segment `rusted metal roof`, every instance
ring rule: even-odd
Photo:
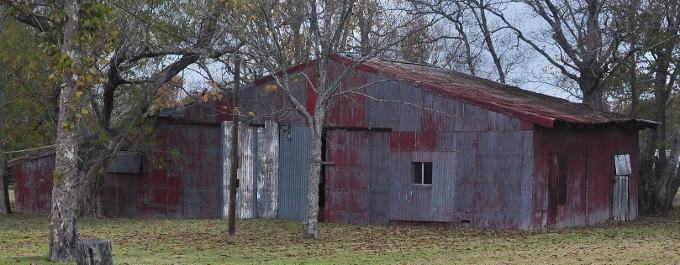
[[[12,167],[31,161],[45,157],[53,154],[56,152],[53,150],[47,150],[45,151],[44,151],[27,156],[10,160],[7,162],[7,166],[11,168]]]
[[[420,65],[373,59],[361,64],[358,69],[376,74],[405,83],[432,93],[457,100],[546,127],[551,128],[557,123],[564,123],[573,125],[626,124],[641,128],[657,128],[658,122],[638,119],[616,113],[597,110],[585,104],[575,103],[559,98],[529,91],[469,75],[432,66]],[[356,61],[352,57],[339,55],[334,55],[331,59],[349,66]]]

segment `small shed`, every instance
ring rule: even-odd
[[[654,122],[596,110],[587,106],[436,67],[371,59],[353,70],[343,80],[343,94],[330,100],[325,127],[324,164],[320,196],[323,218],[326,222],[388,225],[411,224],[537,230],[588,225],[614,219],[622,221],[636,219],[638,210],[637,184],[638,130],[657,126]],[[205,104],[197,103],[162,112],[157,120],[159,154],[142,158],[142,169],[137,173],[112,172],[101,197],[108,215],[131,217],[216,218],[226,217],[228,159],[230,115],[229,94],[223,100]],[[306,168],[309,155],[309,133],[305,120],[293,110],[281,90],[266,89],[275,81],[270,77],[264,77],[242,88],[240,111],[256,115],[240,128],[238,215],[242,218],[275,218],[301,220],[306,192]],[[295,96],[310,109],[314,104],[315,60],[292,67],[286,71]],[[45,166],[34,166],[26,159],[13,164],[18,196],[38,196],[30,191],[31,179],[51,178],[51,170]],[[332,78],[354,63],[351,57],[334,55],[328,72]],[[22,205],[17,199],[17,209],[50,209],[42,200],[34,199],[34,205]],[[152,167],[150,160],[165,158],[165,167]],[[38,168],[50,174],[45,177],[35,173]]]
[[[222,210],[222,197],[220,171],[220,122],[231,116],[216,114],[215,108],[223,109],[220,101],[210,106],[198,104],[174,109],[173,112],[163,113],[155,117],[155,138],[143,140],[156,142],[157,153],[144,156],[124,150],[119,152],[114,162],[108,169],[108,176],[101,192],[101,197],[104,214],[108,216],[154,218],[220,218]],[[18,213],[48,215],[51,207],[52,173],[55,168],[55,157],[53,151],[42,153],[9,161],[8,166],[12,168],[15,181],[15,196]],[[181,109],[182,115],[176,115]]]

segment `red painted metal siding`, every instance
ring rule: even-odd
[[[101,193],[105,214],[110,216],[131,217],[207,218],[221,218],[221,180],[219,172],[219,151],[220,147],[219,126],[191,125],[158,126],[159,154],[166,162],[162,168],[154,168],[149,160],[144,161],[143,173],[137,174],[111,174]],[[17,210],[22,213],[48,215],[50,210],[52,183],[52,173],[54,169],[54,154],[29,160],[13,166],[15,182]],[[174,157],[171,152],[180,155]]]
[[[390,164],[388,148],[389,132],[355,131],[328,131],[327,136],[327,160],[336,164],[326,167],[326,197],[325,220],[329,222],[338,223],[373,224],[389,224],[388,214],[391,204],[389,197],[390,191]]]
[[[542,229],[588,225],[600,223],[610,219],[612,171],[613,154],[630,153],[632,172],[629,181],[629,188],[631,219],[635,218],[637,214],[637,149],[637,130],[631,129],[623,129],[613,126],[601,127],[589,129],[552,129],[536,126],[534,135],[535,169],[534,212],[534,229]],[[550,188],[548,178],[550,174],[550,157],[556,154],[566,154],[567,166],[567,204],[557,208],[557,216],[550,216],[549,205]],[[549,220],[555,218],[556,224],[551,224]]]
[[[53,172],[55,168],[55,157],[52,155],[40,156],[27,160],[22,163],[12,166],[12,172],[14,180],[15,195],[17,212],[26,214],[49,215],[51,207],[51,197],[53,185]]]

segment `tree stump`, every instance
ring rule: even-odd
[[[86,239],[76,241],[76,255],[77,265],[113,265],[111,242],[107,239]]]

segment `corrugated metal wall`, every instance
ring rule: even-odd
[[[257,196],[258,208],[257,216],[261,218],[273,219],[277,218],[278,201],[279,161],[279,130],[277,125],[272,121],[266,121],[264,128],[257,128],[258,140],[258,173]]]
[[[307,176],[309,169],[310,145],[310,134],[309,129],[305,127],[285,126],[279,126],[279,149],[280,171],[278,185],[278,211],[277,215],[279,219],[298,220],[302,220],[304,217],[305,198],[307,193]]]
[[[614,179],[613,166],[614,155],[626,153],[630,155],[630,161],[637,161],[637,130],[623,130],[614,126],[602,126],[588,129],[565,128],[559,129],[549,129],[537,127],[535,131],[535,174],[536,188],[534,192],[534,206],[535,210],[533,223],[534,229],[543,229],[591,225],[603,222],[612,218],[612,197],[613,189],[612,184]],[[550,155],[557,153],[566,154],[568,163],[568,170],[567,202],[554,218],[556,223],[550,225],[549,198],[550,193],[548,177],[550,173]],[[628,220],[636,219],[638,210],[637,177],[637,163],[631,163],[631,174],[628,179]]]
[[[327,221],[335,223],[375,224],[389,224],[389,213],[392,203],[390,199],[391,163],[389,148],[389,132],[361,131],[328,131],[326,143],[327,147],[327,159],[332,165],[326,166],[326,202],[325,217]]]
[[[134,205],[120,205],[120,207],[135,207],[136,216],[184,218],[219,218],[221,211],[221,197],[219,172],[220,142],[219,126],[170,125],[157,127],[158,133],[163,143],[159,154],[164,156],[165,164],[155,168],[150,165],[145,166],[144,175],[136,179],[136,193]],[[129,175],[123,175],[119,178],[131,177]]]
[[[269,120],[264,127],[250,127],[244,122],[239,123],[239,168],[237,173],[239,182],[236,200],[236,218],[276,218],[278,194],[278,126]],[[228,213],[231,165],[231,127],[233,123],[225,120],[222,125],[222,151],[221,156],[222,178],[222,218],[228,218]]]
[[[48,215],[51,210],[51,197],[53,186],[53,172],[55,168],[55,156],[52,154],[42,156],[38,156],[12,167],[12,175],[14,180],[15,198],[15,203],[17,212],[25,214]]]

